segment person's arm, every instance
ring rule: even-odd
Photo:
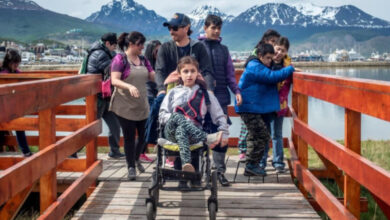
[[[145,67],[147,68],[149,75],[149,79],[150,81],[154,81],[155,79],[155,72],[152,67],[149,60],[145,57]]]
[[[160,107],[159,114],[159,121],[161,125],[162,125],[166,124],[170,117],[173,111],[172,104],[172,98],[174,94],[174,90],[170,90],[163,100]]]
[[[157,85],[157,89],[159,93],[160,94],[165,91],[164,81],[166,76],[168,75],[167,70],[166,62],[165,58],[166,56],[165,51],[167,47],[167,44],[163,44],[159,50],[158,50],[156,62],[155,67],[155,73],[156,71],[155,77],[155,81]]]
[[[215,87],[215,80],[213,76],[213,73],[211,60],[204,45],[202,43],[198,43],[197,45],[199,52],[198,50],[197,58],[198,60],[201,73],[205,80],[206,81],[207,89],[211,91],[214,91]]]
[[[257,82],[260,83],[272,84],[280,82],[291,76],[294,71],[294,67],[290,66],[281,69],[276,71],[271,70],[268,68],[262,65],[255,65],[257,66],[252,66],[250,69],[247,80],[252,80]]]
[[[123,89],[127,89],[133,97],[137,98],[139,97],[139,93],[138,89],[134,86],[128,83],[124,82],[121,78],[122,75],[124,70],[125,70],[125,65],[124,67],[122,59],[125,59],[120,55],[116,55],[118,56],[114,57],[111,66],[111,84],[116,87]]]
[[[228,85],[230,89],[235,95],[236,101],[238,106],[242,104],[242,100],[241,93],[236,81],[235,76],[235,71],[231,57],[228,51],[228,58],[226,68],[227,73],[227,77]]]

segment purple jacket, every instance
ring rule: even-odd
[[[229,87],[231,91],[235,94],[239,94],[240,90],[236,82],[235,77],[235,72],[233,64],[227,47],[221,43],[222,37],[218,40],[210,40],[204,37],[205,36],[201,36],[197,39],[205,45],[207,51],[210,56],[213,69],[213,75],[216,80],[216,86],[214,90],[215,95],[222,106],[226,106],[230,104],[230,94],[227,88]]]

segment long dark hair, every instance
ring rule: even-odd
[[[135,44],[141,44],[145,43],[146,39],[144,35],[142,33],[135,31],[134,31],[130,33],[123,32],[118,38],[118,45],[121,50],[124,51],[128,48],[130,43]]]
[[[154,69],[155,69],[155,65],[157,57],[158,47],[159,45],[160,47],[161,43],[159,40],[152,40],[146,47],[145,52],[145,56],[147,60],[149,60],[153,68]]]
[[[281,36],[279,32],[275,30],[271,29],[268,29],[263,35],[260,41],[257,43],[256,48],[262,43],[266,43],[268,41],[273,37],[275,37],[279,38]]]
[[[0,69],[2,70],[6,69],[10,72],[12,72],[10,68],[10,65],[14,63],[20,63],[21,61],[21,57],[17,50],[13,49],[7,49],[6,54],[3,61],[2,65]]]

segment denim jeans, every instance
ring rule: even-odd
[[[31,152],[28,145],[26,136],[25,131],[16,131],[16,134],[17,142],[23,154],[26,154],[31,153]]]
[[[270,131],[272,140],[273,148],[273,158],[272,163],[273,167],[280,167],[284,168],[285,166],[284,160],[283,143],[283,133],[282,135],[283,119],[285,117],[270,116],[269,115],[265,121],[267,126],[267,127]],[[267,144],[264,155],[260,163],[260,166],[265,167],[266,167],[269,148]]]

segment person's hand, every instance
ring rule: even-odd
[[[240,106],[242,103],[242,97],[240,93],[236,94],[236,100],[237,106]]]
[[[130,93],[130,95],[136,98],[139,98],[139,93],[138,89],[134,86],[133,85],[129,85],[128,89]]]
[[[164,90],[162,90],[158,92],[157,97],[161,95],[162,94],[166,94],[166,91]]]
[[[303,70],[299,68],[293,68],[295,69],[294,72],[303,72]]]
[[[222,139],[220,146],[221,144],[221,148],[222,147],[226,146],[228,143],[228,138],[224,138],[226,139]]]

